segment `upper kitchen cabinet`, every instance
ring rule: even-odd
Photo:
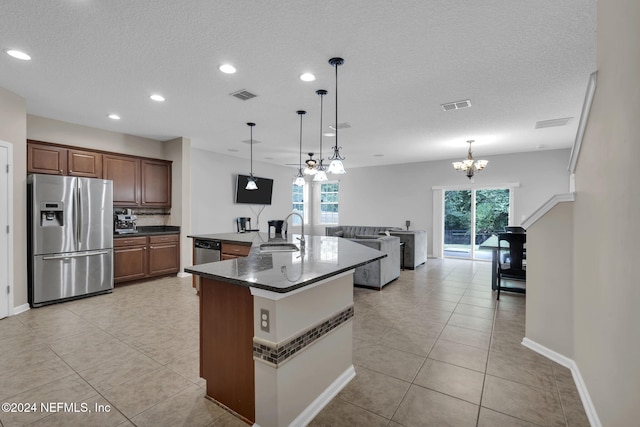
[[[27,148],[27,173],[35,173],[61,175],[67,175],[67,161],[68,149],[28,141]]]
[[[141,207],[171,207],[171,162],[165,161],[143,159],[141,162],[141,173],[142,177],[141,194]]]
[[[172,162],[164,160],[132,156],[121,154],[95,150],[82,150],[76,147],[31,140],[27,140],[27,173],[49,174],[98,178],[113,180],[113,206],[118,207],[126,207],[171,208]]]
[[[103,178],[108,179],[113,181],[113,205],[121,207],[136,207],[141,205],[140,200],[140,190],[141,186],[140,171],[140,159],[134,157],[105,154],[103,157]]]
[[[72,149],[68,149],[68,175],[95,178],[102,178],[103,162],[102,154],[93,152]]]
[[[27,172],[32,173],[49,174],[69,176],[76,176],[96,178],[102,178],[102,168],[103,164],[102,157],[100,153],[68,148],[32,141],[28,141],[27,148]]]

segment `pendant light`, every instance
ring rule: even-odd
[[[335,144],[333,148],[333,155],[329,159],[331,162],[328,169],[328,172],[334,174],[345,174],[346,172],[342,162],[345,158],[341,156],[339,151],[342,147],[338,147],[338,75],[338,67],[344,63],[344,58],[334,57],[329,60],[329,64],[335,67],[335,116]]]
[[[300,122],[299,155],[299,167],[297,173],[295,177],[294,185],[299,186],[304,186],[305,182],[303,171],[301,158],[302,156],[302,136],[303,116],[307,112],[303,110],[298,110],[297,113],[300,117]]]
[[[253,145],[252,132],[253,128],[255,125],[255,123],[250,122],[246,124],[250,127],[250,162],[250,166],[251,170],[249,178],[247,179],[247,183],[245,189],[248,190],[257,190],[258,188],[257,184],[256,179],[253,175],[252,167],[253,159],[252,161]]]
[[[319,161],[316,167],[316,173],[314,176],[313,181],[318,182],[327,181],[326,169],[323,165],[322,150],[322,140],[323,136],[322,131],[323,105],[323,98],[328,92],[325,90],[321,89],[316,91],[316,94],[320,96],[320,148]]]

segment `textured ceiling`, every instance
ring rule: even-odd
[[[319,152],[320,100],[314,90],[325,89],[324,130],[335,121],[335,72],[327,60],[336,55],[346,59],[339,69],[339,122],[348,122],[352,127],[338,132],[346,167],[464,158],[467,138],[477,140],[473,147],[476,158],[498,154],[570,147],[574,140],[589,75],[596,67],[596,0],[495,0],[472,2],[465,0],[329,0],[230,1],[190,0],[71,0],[41,1],[1,0],[0,5],[0,49],[24,49],[34,59],[24,62],[0,53],[0,86],[25,97],[29,114],[161,140],[182,136],[191,138],[194,147],[249,158],[247,121],[256,121],[254,159],[279,164],[298,163],[299,127],[298,108],[309,111],[304,118],[303,152]],[[573,117],[567,126],[535,129],[536,121]],[[439,105],[470,98],[472,108],[444,112]],[[228,94],[243,88],[259,96],[244,102]],[[216,67],[228,61],[239,70],[234,76],[221,73]],[[316,73],[316,82],[304,83],[297,77],[304,72]],[[334,137],[323,138],[324,158],[334,144]],[[167,102],[157,103],[147,97],[154,92],[164,95]],[[107,119],[109,112],[121,115],[120,122]]]

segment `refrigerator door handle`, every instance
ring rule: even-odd
[[[76,216],[76,241],[79,249],[82,242],[81,243],[82,218],[82,209],[81,190],[80,186],[81,186],[80,180],[77,181],[76,198],[76,210],[75,208]]]
[[[55,255],[43,256],[42,260],[52,260],[67,259],[83,257],[89,256],[100,255],[108,254],[110,251],[95,251],[91,252],[85,252],[69,254],[61,254]]]

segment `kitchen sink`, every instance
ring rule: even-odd
[[[283,243],[264,243],[260,244],[260,252],[295,252],[299,250],[299,249],[295,244],[291,243],[287,243],[281,242]]]

